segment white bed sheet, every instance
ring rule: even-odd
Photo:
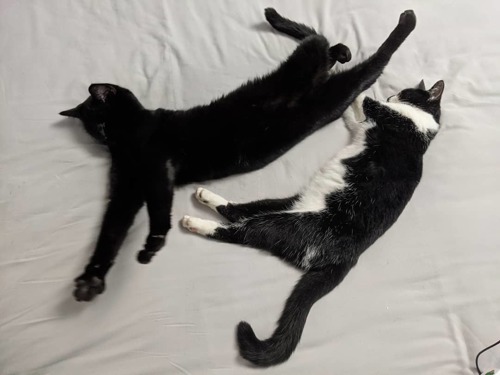
[[[237,357],[234,326],[242,319],[249,321],[262,339],[270,335],[284,303],[299,273],[273,257],[251,249],[206,240],[183,232],[176,224],[169,234],[167,247],[146,267],[134,261],[147,233],[147,216],[141,212],[107,280],[108,291],[91,303],[78,303],[72,300],[72,279],[80,273],[92,250],[105,202],[108,158],[75,121],[62,119],[57,113],[84,100],[90,82],[112,82],[130,88],[147,107],[185,108],[207,102],[252,77],[268,72],[291,53],[297,42],[272,31],[264,22],[263,9],[271,5],[287,16],[311,25],[325,34],[332,43],[343,42],[353,50],[353,64],[375,51],[395,25],[402,10],[415,9],[419,24],[369,93],[381,99],[424,78],[428,84],[444,78],[442,129],[426,154],[423,179],[407,209],[396,224],[363,257],[341,286],[313,307],[297,351],[286,364],[264,371],[270,374],[472,374],[474,353],[500,337],[500,122],[500,42],[498,1],[321,0],[307,1],[240,0],[56,1],[0,0],[0,375],[160,374],[258,374]],[[280,159],[260,171],[204,184],[236,202],[294,193],[316,169],[347,142],[347,134],[339,120],[308,138]],[[176,223],[185,213],[213,217],[192,199],[193,185],[177,190],[172,216]],[[484,356],[483,367],[500,367],[499,349]]]

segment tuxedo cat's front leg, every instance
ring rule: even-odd
[[[363,108],[363,103],[366,96],[365,94],[360,94],[346,110],[343,114],[343,118],[346,126],[351,132],[356,130],[360,126],[358,125],[366,120]]]
[[[105,289],[105,276],[113,264],[119,250],[126,236],[128,230],[132,224],[138,211],[143,206],[144,198],[138,180],[126,170],[119,170],[113,165],[111,175],[110,198],[101,228],[96,247],[93,254],[82,275],[75,279],[75,284],[74,296],[77,301],[89,301],[99,294],[103,293]]]
[[[230,202],[218,195],[206,189],[200,187],[196,191],[195,196],[199,202],[207,206],[220,214],[228,220],[232,222],[259,214],[269,212],[285,211],[292,208],[293,205],[298,198],[298,195],[280,199],[268,199],[239,204],[239,203]]]
[[[167,232],[171,227],[171,211],[174,191],[173,188],[173,173],[169,172],[170,165],[168,166],[162,164],[154,166],[148,166],[145,179],[145,187],[146,201],[150,223],[150,230],[143,249],[137,253],[137,261],[142,264],[147,264],[165,244]]]

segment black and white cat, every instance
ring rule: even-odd
[[[275,29],[303,40],[290,57],[275,71],[264,77],[253,80],[227,95],[209,104],[186,110],[147,110],[129,90],[112,84],[94,84],[89,87],[90,97],[78,106],[60,114],[81,119],[88,133],[108,146],[111,156],[110,197],[95,250],[83,274],[76,279],[74,295],[77,300],[91,300],[105,289],[105,277],[113,262],[139,209],[146,203],[150,222],[150,230],[143,250],[138,253],[138,262],[147,263],[163,246],[172,221],[170,217],[174,186],[223,177],[258,169],[273,161],[317,129],[338,118],[359,94],[371,86],[380,75],[394,53],[415,27],[416,18],[412,10],[402,13],[398,24],[376,53],[360,64],[344,72],[331,75],[330,70],[335,61],[345,62],[350,60],[350,50],[342,44],[330,47],[325,38],[310,28],[281,17],[274,9],[266,9],[266,18]]]
[[[233,203],[201,187],[195,193],[197,199],[226,218],[230,223],[226,224],[185,216],[182,223],[189,231],[226,242],[242,244],[266,250],[305,272],[288,299],[272,337],[263,341],[257,339],[250,325],[244,321],[239,324],[237,334],[240,352],[244,358],[260,366],[271,366],[287,360],[298,344],[310,309],[314,303],[337,286],[357,262],[360,255],[384,233],[397,219],[410,199],[421,178],[423,155],[439,129],[440,101],[444,87],[443,81],[439,81],[428,91],[422,88],[405,90],[383,102],[379,102],[362,95],[358,97],[342,116],[351,134],[351,143],[341,151],[316,174],[308,186],[298,194],[288,198],[264,200],[241,204]]]

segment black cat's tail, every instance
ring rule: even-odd
[[[283,17],[273,8],[265,8],[265,17],[272,27],[278,31],[288,35],[299,40],[302,40],[311,35],[317,35],[317,32],[312,28],[308,26],[291,20]]]
[[[341,264],[319,270],[309,271],[303,275],[294,288],[286,303],[276,329],[271,337],[262,341],[257,338],[251,326],[246,322],[240,322],[237,328],[237,339],[241,356],[257,366],[266,367],[279,364],[287,360],[292,354],[299,342],[305,325],[308,314],[313,304],[332,290],[342,281],[353,265]]]

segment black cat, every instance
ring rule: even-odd
[[[255,170],[273,161],[311,133],[339,117],[357,96],[372,85],[380,75],[394,53],[417,24],[413,11],[402,12],[398,25],[374,55],[347,71],[330,75],[330,69],[335,61],[345,62],[351,59],[348,48],[340,44],[330,48],[326,39],[308,27],[283,18],[273,9],[266,9],[266,18],[276,29],[303,40],[290,57],[273,73],[251,81],[229,94],[209,104],[186,110],[146,110],[129,90],[110,84],[94,84],[89,87],[90,97],[75,108],[60,114],[81,119],[87,132],[108,146],[111,154],[110,198],[95,251],[83,274],[76,279],[74,295],[77,300],[89,301],[105,290],[105,276],[110,268],[138,210],[146,203],[150,221],[150,229],[144,249],[138,253],[138,262],[147,263],[164,245],[167,232],[171,226],[170,215],[174,186],[223,177]]]
[[[244,358],[260,366],[270,366],[286,361],[298,344],[309,312],[313,304],[337,286],[357,262],[360,255],[386,231],[397,219],[410,199],[421,178],[422,170],[422,158],[429,144],[439,129],[440,102],[444,87],[443,81],[439,81],[428,91],[422,89],[407,89],[392,97],[385,103],[361,96],[345,112],[344,119],[351,133],[351,143],[317,173],[308,186],[299,194],[288,198],[257,201],[244,204],[233,203],[207,190],[198,188],[196,198],[229,220],[230,225],[186,216],[181,223],[190,231],[222,241],[252,246],[268,251],[305,272],[288,299],[276,329],[271,338],[263,341],[257,339],[250,325],[244,321],[239,324],[237,333],[240,352]]]

